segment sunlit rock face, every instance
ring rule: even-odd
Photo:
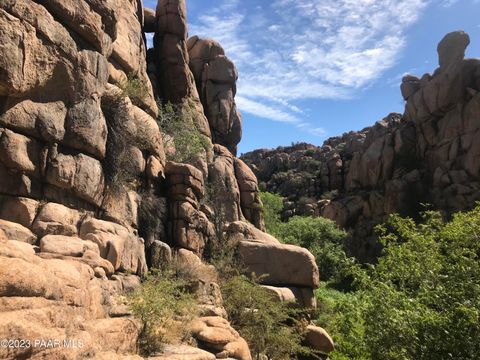
[[[122,295],[137,288],[149,268],[162,267],[175,256],[182,258],[185,266],[200,266],[215,274],[215,269],[202,263],[201,258],[206,244],[219,240],[214,223],[220,209],[211,206],[212,190],[221,192],[222,208],[228,207],[229,213],[221,225],[246,219],[263,230],[263,220],[255,175],[234,155],[241,136],[240,117],[233,100],[237,75],[234,65],[226,58],[217,59],[208,78],[227,87],[222,93],[222,110],[217,114],[211,109],[221,103],[204,102],[198,91],[189,61],[185,1],[160,0],[156,9],[144,9],[141,0],[99,0],[49,1],[5,0],[0,5],[0,336],[4,339],[26,339],[33,345],[21,348],[0,348],[0,359],[27,358],[75,359],[87,356],[99,359],[141,359],[136,354],[140,325],[120,300]],[[208,147],[190,164],[169,161],[164,146],[165,135],[157,123],[158,103],[170,102],[189,115],[197,130],[207,139]],[[248,345],[228,324],[214,275],[208,282],[199,281],[198,292],[202,312],[195,335],[203,341],[217,341],[217,335],[231,336],[218,353],[238,359],[251,359]],[[32,343],[40,339],[74,342],[74,348]],[[188,355],[192,347],[169,347],[165,354]],[[147,51],[144,34],[154,32],[154,48]],[[214,354],[196,349],[199,358],[215,358]],[[203,103],[210,106],[205,114]]]

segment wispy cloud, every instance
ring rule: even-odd
[[[308,122],[308,116],[295,103],[301,99],[338,99],[351,97],[356,90],[369,86],[396,62],[405,44],[405,30],[417,20],[423,9],[427,6],[428,0],[340,0],[336,1],[318,0],[275,0],[255,7],[253,0],[228,0],[221,3],[207,14],[201,15],[190,25],[190,33],[218,40],[224,47],[228,56],[234,60],[240,72],[237,102],[241,110],[264,118],[293,124],[320,136],[325,135],[322,129]]]

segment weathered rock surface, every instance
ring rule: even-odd
[[[151,357],[148,359],[153,360],[211,360],[215,360],[216,356],[211,353],[191,346],[185,345],[167,345],[164,350],[162,355]]]
[[[170,202],[170,210],[171,218],[170,229],[172,236],[176,241],[175,245],[181,247],[194,251],[199,254],[202,253],[206,242],[208,238],[214,236],[214,230],[213,225],[204,213],[199,210],[199,201],[204,197],[204,186],[203,173],[191,165],[168,162],[165,169],[167,183],[169,187],[168,194]]]
[[[191,333],[196,339],[204,344],[208,348],[216,352],[216,358],[226,358],[230,357],[241,360],[251,360],[252,358],[246,341],[232,328],[227,320],[221,317],[210,316],[212,317],[203,317],[196,320],[191,324],[190,329]]]
[[[58,358],[73,359],[87,352],[93,354],[103,351],[111,351],[121,355],[134,352],[138,328],[130,318],[120,318],[112,319],[108,317],[108,309],[114,301],[112,281],[94,277],[94,270],[87,264],[66,258],[42,258],[37,256],[31,245],[12,240],[3,239],[0,248],[0,276],[2,280],[0,286],[0,337],[8,339],[25,339],[31,346],[4,348],[0,349],[0,357],[4,359],[31,358]],[[57,347],[39,343],[40,339],[51,339],[59,342]],[[71,348],[64,346],[64,341],[71,342]]]
[[[223,48],[216,42],[212,40],[205,40],[194,36],[188,40],[188,52],[190,59],[190,65],[201,100],[210,126],[213,142],[226,146],[235,156],[238,142],[240,142],[242,134],[242,127],[241,116],[237,109],[234,99],[236,92],[236,82],[238,77],[238,73],[235,66],[231,60],[226,57]]]
[[[255,273],[256,277],[261,277],[260,281],[264,284],[283,287],[304,287],[311,290],[318,287],[319,283],[319,272],[313,256],[307,249],[292,245],[282,244],[272,236],[261,231],[250,224],[240,221],[229,224],[225,231],[228,239],[238,243],[238,254],[247,273]],[[301,302],[308,306],[312,301],[303,298]]]

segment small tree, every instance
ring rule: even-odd
[[[172,340],[172,333],[180,337],[186,334],[186,324],[196,312],[194,298],[187,290],[189,284],[185,281],[175,276],[174,272],[170,270],[166,270],[162,272],[158,271],[149,273],[144,279],[141,286],[127,297],[128,304],[134,315],[142,321],[142,326],[138,341],[138,349],[140,353],[147,356],[162,350],[163,344]]]
[[[157,119],[160,128],[164,136],[163,140],[168,150],[169,144],[173,144],[174,150],[167,152],[167,159],[173,161],[184,163],[189,163],[195,160],[195,158],[203,152],[208,151],[211,144],[206,136],[200,133],[192,110],[189,106],[188,102],[181,105],[174,105],[169,102],[165,104],[159,103],[158,105],[159,113]]]
[[[283,208],[283,198],[279,195],[267,192],[260,192],[260,197],[263,204],[263,214],[265,222],[265,225],[267,232],[275,236],[277,235],[281,222],[281,212]]]

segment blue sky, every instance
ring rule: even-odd
[[[403,112],[404,106],[399,87],[402,76],[407,73],[420,76],[427,72],[432,73],[438,64],[436,46],[443,36],[450,31],[461,29],[469,33],[471,42],[467,50],[467,57],[480,57],[480,0],[272,0],[268,1],[240,0],[187,0],[189,34],[219,40],[227,54],[236,64],[240,74],[237,86],[236,102],[243,116],[243,137],[239,147],[240,153],[259,148],[269,148],[301,141],[321,145],[326,138],[371,125],[391,112]],[[155,1],[145,0],[145,6],[155,8]]]

